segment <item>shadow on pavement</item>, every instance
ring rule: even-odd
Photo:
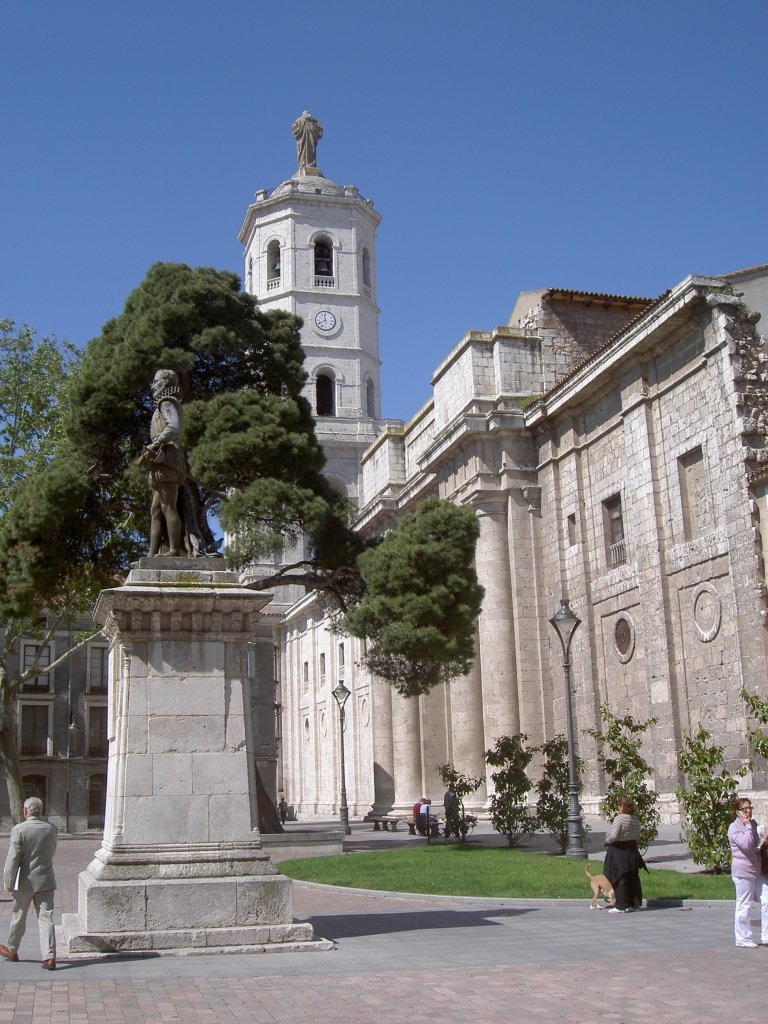
[[[459,928],[471,928],[481,926],[498,926],[498,921],[494,920],[502,917],[511,918],[538,912],[538,908],[492,909],[459,911],[450,909],[440,909],[399,913],[313,915],[303,919],[310,922],[318,935],[334,940],[342,938],[379,934],[390,934],[399,932]]]

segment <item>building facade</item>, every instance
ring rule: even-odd
[[[62,830],[77,832],[103,828],[106,795],[109,650],[107,642],[100,634],[88,642],[78,646],[83,631],[93,630],[91,622],[83,620],[66,624],[45,644],[30,637],[22,637],[13,645],[7,665],[11,679],[36,663],[42,670],[62,659],[60,664],[49,672],[42,671],[19,688],[16,700],[18,750],[20,755],[24,797],[39,796],[44,802],[48,818]],[[4,775],[0,790],[0,827],[8,829],[12,824]]]
[[[330,309],[334,321],[351,319],[346,303],[366,303],[358,291],[337,296],[317,271],[349,265],[375,296],[375,237],[362,230],[340,237],[337,208],[342,192],[356,211],[357,190],[307,182],[299,174],[250,208],[243,234],[247,277],[265,284],[257,253],[269,254],[273,237],[295,253],[281,303],[304,317],[310,379],[308,391],[329,456],[329,472],[359,504],[359,529],[380,535],[425,497],[434,495],[474,508],[481,528],[475,563],[485,596],[477,627],[477,655],[471,672],[418,699],[404,699],[366,669],[362,642],[331,631],[321,603],[311,593],[279,606],[275,629],[281,711],[280,784],[305,820],[332,817],[338,810],[340,731],[332,690],[341,680],[352,690],[344,736],[350,813],[406,812],[422,794],[436,800],[442,791],[435,767],[447,761],[473,776],[485,776],[483,753],[500,735],[522,732],[536,745],[564,732],[564,693],[559,645],[548,622],[564,595],[582,621],[572,649],[575,726],[581,755],[594,767],[595,743],[586,730],[599,728],[602,704],[617,714],[656,719],[645,746],[666,818],[676,818],[677,753],[684,738],[703,723],[723,747],[731,768],[746,758],[748,721],[739,693],[744,684],[766,694],[766,582],[762,551],[768,482],[765,355],[753,311],[768,307],[765,266],[717,278],[688,278],[656,300],[554,289],[521,293],[506,326],[467,334],[433,373],[433,398],[407,423],[376,420],[359,381],[372,381],[375,333],[337,334],[338,352],[325,343],[317,316]],[[317,375],[340,378],[355,380],[355,400],[325,405]],[[596,811],[605,782],[592,766],[585,777],[584,806]],[[273,197],[268,230],[258,232],[258,206]],[[332,248],[333,264],[318,263],[317,238]],[[764,772],[744,779],[758,794],[766,788]],[[363,439],[369,440],[353,467],[351,438]],[[489,786],[475,794],[474,808],[482,810]],[[350,460],[338,471],[339,439]],[[300,217],[290,204],[305,193]],[[359,432],[351,422],[362,407]],[[346,359],[359,360],[348,375]]]

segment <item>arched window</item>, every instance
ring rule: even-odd
[[[331,376],[325,373],[317,374],[316,383],[316,412],[318,416],[330,417],[335,416],[335,382]]]
[[[47,797],[47,776],[40,774],[30,774],[22,777],[22,788],[23,796],[25,800],[30,797],[38,797],[45,804]]]
[[[249,257],[248,263],[247,282],[247,289],[248,293],[252,293],[253,289],[253,258]]]
[[[326,279],[321,283],[326,286],[329,279],[333,279],[334,274],[333,265],[333,251],[332,244],[329,238],[325,237],[319,237],[314,244],[314,274],[316,279],[321,278]]]
[[[106,774],[101,774],[90,775],[87,781],[88,813],[88,828],[103,828],[104,824],[106,801]]]
[[[273,289],[278,287],[281,279],[281,250],[279,240],[274,240],[269,243],[267,250],[267,285],[268,289]]]
[[[376,415],[375,406],[375,393],[373,381],[369,378],[367,379],[365,388],[366,398],[366,415],[374,419]]]
[[[371,285],[371,274],[370,255],[368,249],[364,247],[362,250],[362,277],[363,283],[369,290]]]

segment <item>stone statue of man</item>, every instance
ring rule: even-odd
[[[152,395],[155,407],[150,427],[151,441],[142,454],[141,461],[148,465],[153,495],[151,508],[150,555],[157,555],[160,551],[163,541],[167,537],[168,555],[175,556],[182,554],[183,526],[178,510],[179,489],[185,482],[187,473],[185,456],[181,443],[183,419],[178,376],[172,370],[162,369],[156,372],[152,384]]]
[[[323,129],[320,124],[306,109],[302,114],[292,125],[292,130],[297,146],[297,158],[299,170],[309,167],[316,168],[317,141],[322,137]]]

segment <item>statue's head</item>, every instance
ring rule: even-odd
[[[160,396],[166,394],[178,394],[180,389],[178,376],[175,372],[169,369],[160,369],[155,373],[151,387],[153,398],[157,399]]]

